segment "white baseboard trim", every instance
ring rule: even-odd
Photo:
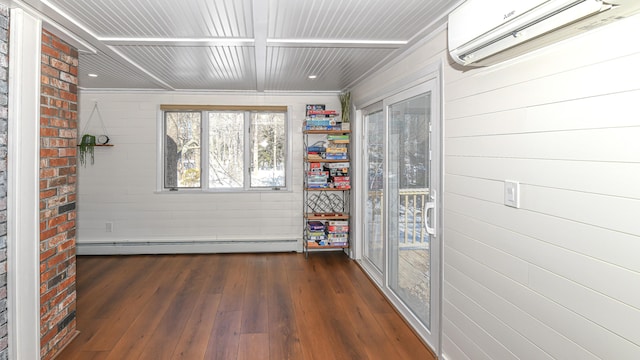
[[[159,242],[102,242],[80,243],[76,243],[76,255],[114,255],[171,254],[208,253],[248,253],[271,252],[302,252],[302,246],[298,240],[287,240],[251,241],[181,241],[169,242],[165,241]]]

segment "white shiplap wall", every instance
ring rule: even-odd
[[[352,92],[354,99],[369,99],[374,92],[403,74],[403,69],[420,67],[430,63],[444,61],[444,164],[445,170],[442,326],[442,353],[444,359],[640,359],[640,179],[640,42],[630,40],[629,35],[640,33],[640,16],[635,16],[501,64],[462,72],[451,67],[446,58],[446,32],[436,37],[398,64],[368,79]],[[519,181],[521,185],[521,209],[503,206],[503,183],[506,179]]]
[[[181,93],[159,92],[155,93],[129,92],[84,92],[80,94],[80,129],[84,128],[96,100],[114,147],[95,149],[95,165],[79,166],[78,227],[78,253],[119,253],[205,251],[210,252],[240,251],[301,250],[302,220],[302,137],[301,128],[304,118],[306,103],[326,104],[328,108],[339,109],[339,102],[336,94],[275,95]],[[183,193],[156,193],[157,130],[160,104],[271,105],[287,105],[290,110],[292,149],[292,183],[289,191],[268,192],[187,194]],[[89,132],[101,133],[99,121],[94,114]],[[106,232],[106,222],[113,222],[113,232]]]

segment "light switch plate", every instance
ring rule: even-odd
[[[520,185],[518,181],[505,180],[504,187],[504,204],[511,207],[518,208],[520,207]]]

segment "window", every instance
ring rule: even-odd
[[[198,189],[206,191],[245,190],[278,190],[287,187],[288,141],[288,129],[286,107],[260,107],[250,108],[207,106],[200,106],[162,105],[163,115],[163,162],[162,166],[163,178],[162,190]]]

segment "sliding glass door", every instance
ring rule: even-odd
[[[364,109],[365,153],[364,169],[366,182],[363,206],[363,241],[363,264],[368,273],[380,286],[385,294],[421,336],[437,351],[439,281],[439,246],[437,214],[440,209],[436,200],[440,184],[440,127],[437,103],[436,81],[434,80],[386,98],[380,103]]]
[[[429,175],[430,171],[429,152],[429,134],[431,94],[425,93],[390,104],[387,106],[389,126],[387,199],[388,225],[387,237],[388,259],[388,285],[394,293],[419,321],[430,328],[429,302],[430,290],[430,260],[429,251],[430,235],[424,230],[423,213],[429,201]]]
[[[364,237],[364,257],[372,266],[375,273],[375,280],[381,283],[382,275],[384,268],[383,218],[384,199],[383,196],[384,168],[384,131],[385,129],[384,114],[382,110],[382,103],[371,108],[366,112],[364,116],[367,146],[366,157],[367,159],[365,168],[366,174],[366,182],[365,186],[366,190],[365,202]]]

